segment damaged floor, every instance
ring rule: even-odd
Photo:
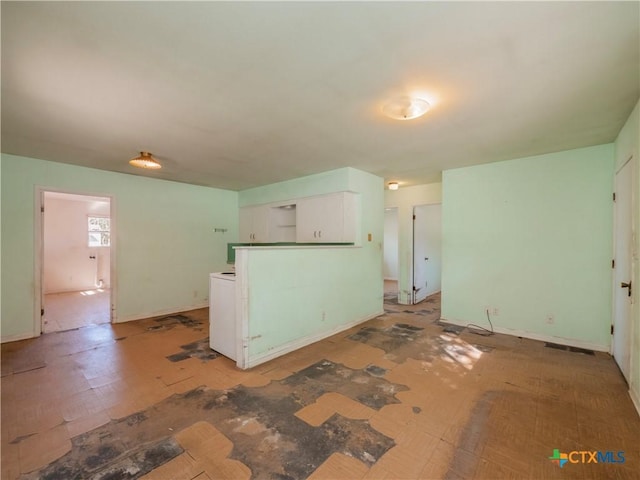
[[[610,356],[502,335],[484,336],[439,324],[439,297],[435,295],[415,307],[386,302],[384,316],[248,371],[238,370],[232,362],[207,348],[207,309],[116,325],[98,325],[2,345],[2,479],[246,479],[353,479],[640,478],[640,420],[628,396],[626,385]],[[561,467],[549,457],[558,452],[586,451],[615,452],[607,458],[619,460],[618,452],[624,452],[624,463],[568,463]]]

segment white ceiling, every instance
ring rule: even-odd
[[[257,186],[350,165],[407,185],[436,181],[444,169],[612,142],[640,96],[640,2],[130,2],[2,2],[2,152],[235,190]],[[406,93],[422,95],[434,105],[427,115],[414,121],[394,121],[381,116],[381,105],[393,96]],[[165,167],[157,172],[138,170],[126,163],[141,150],[151,151]]]

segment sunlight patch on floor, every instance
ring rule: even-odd
[[[445,334],[441,334],[439,338],[448,343],[444,346],[444,350],[447,356],[443,356],[444,361],[455,362],[468,370],[471,370],[475,364],[482,356],[482,352],[474,346],[455,336]]]
[[[99,289],[92,290],[88,290],[80,292],[81,295],[85,296],[89,296],[104,292],[104,289],[98,288]]]

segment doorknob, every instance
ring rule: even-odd
[[[621,288],[628,288],[628,296],[630,297],[632,294],[632,281],[629,281],[629,283],[623,282],[621,282]]]

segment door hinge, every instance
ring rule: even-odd
[[[413,289],[413,291],[416,292],[418,290],[414,284]]]
[[[610,330],[612,336],[614,333],[614,325],[612,324]]]
[[[413,218],[414,221],[416,219],[416,215],[414,214],[412,218]]]
[[[45,315],[44,314],[44,309],[41,309],[41,316]]]
[[[613,200],[615,203],[616,199],[616,194],[614,191],[613,196]]]
[[[45,209],[44,206],[41,206],[41,213],[44,213]]]
[[[611,268],[615,268],[615,259],[612,259],[611,266]]]

